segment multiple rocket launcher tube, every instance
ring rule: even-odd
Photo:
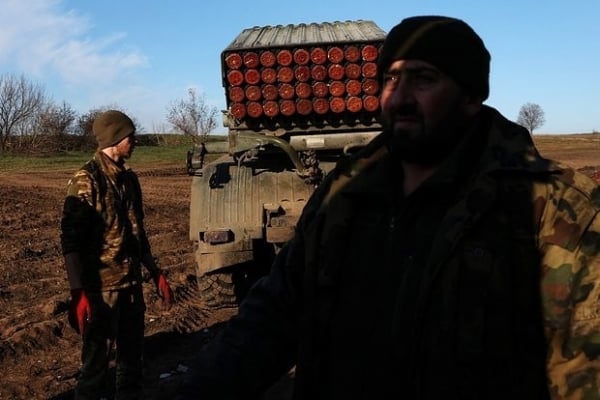
[[[224,55],[225,76],[230,113],[237,120],[252,118],[257,119],[264,116],[272,118],[279,116],[291,117],[295,115],[307,116],[313,114],[324,116],[331,113],[340,114],[345,112],[358,113],[365,111],[371,113],[379,109],[379,86],[376,61],[379,54],[378,46],[366,43],[362,44],[335,45],[292,49],[231,51]]]

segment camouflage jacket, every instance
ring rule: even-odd
[[[118,165],[99,150],[91,160],[75,173],[68,183],[61,224],[61,241],[63,254],[74,252],[79,254],[82,262],[82,285],[88,290],[109,290],[122,288],[141,283],[141,258],[143,254],[150,251],[150,247],[143,224],[144,215],[142,205],[142,194],[137,176],[126,164]]]
[[[378,287],[368,288],[386,279],[384,266],[404,266],[394,248],[403,246],[394,240],[403,228],[395,228],[389,200],[400,177],[393,169],[393,150],[389,150],[385,134],[380,135],[360,155],[338,166],[311,198],[299,222],[296,235],[279,254],[269,275],[258,282],[240,307],[239,314],[230,321],[221,340],[215,342],[200,359],[198,385],[207,399],[211,383],[226,382],[234,397],[262,389],[296,363],[295,394],[298,399],[338,398],[357,399],[388,397],[418,399],[600,399],[600,189],[589,177],[539,156],[527,131],[502,117],[497,111],[485,106],[481,120],[470,136],[476,148],[463,147],[443,166],[440,180],[452,194],[440,194],[443,213],[419,235],[432,239],[421,246],[418,279],[401,287],[414,295],[406,302],[378,302]],[[345,292],[347,285],[367,291]],[[440,211],[433,198],[430,209]]]

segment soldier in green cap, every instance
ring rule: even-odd
[[[526,400],[541,399],[600,399],[600,189],[594,181],[568,167],[540,156],[527,130],[502,116],[497,110],[484,104],[489,94],[490,55],[480,37],[462,20],[441,16],[418,16],[404,19],[387,34],[378,62],[384,130],[362,151],[338,165],[317,190],[303,211],[294,237],[279,253],[269,274],[256,283],[221,336],[204,351],[181,389],[181,399],[244,399],[258,394],[295,366],[294,399]]]
[[[126,114],[116,110],[109,110],[98,115],[93,122],[93,132],[99,146],[93,158],[74,174],[68,184],[61,224],[61,241],[72,298],[69,311],[69,323],[83,337],[82,364],[75,392],[75,400],[98,400],[107,396],[109,364],[112,348],[116,345],[116,399],[143,399],[142,372],[145,303],[143,295],[141,264],[145,266],[156,284],[158,293],[168,305],[172,302],[173,295],[165,276],[155,262],[145,230],[141,188],[137,176],[124,162],[131,156],[137,142],[134,123]]]

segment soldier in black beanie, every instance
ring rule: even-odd
[[[269,275],[257,282],[219,338],[204,350],[181,390],[182,399],[252,399],[295,365],[294,399],[526,400],[600,399],[600,187],[584,174],[540,156],[527,130],[503,117],[497,110],[483,104],[489,94],[490,56],[481,38],[463,20],[441,16],[420,16],[404,19],[388,33],[378,61],[384,131],[357,154],[339,163],[305,206],[293,239],[279,252]]]

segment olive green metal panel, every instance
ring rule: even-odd
[[[265,214],[264,210],[265,204],[284,202],[307,201],[314,188],[306,184],[295,172],[287,171],[256,170],[245,166],[238,167],[233,161],[209,165],[204,168],[202,176],[193,177],[191,190],[190,225],[190,240],[199,240],[199,233],[211,230],[227,229],[237,232],[241,230],[240,234],[249,239],[259,239],[264,237]]]

